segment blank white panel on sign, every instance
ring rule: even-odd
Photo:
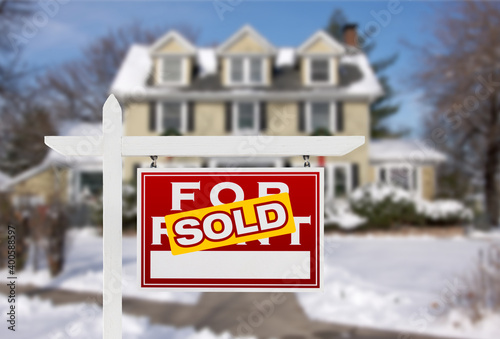
[[[189,253],[173,256],[171,252],[161,251],[151,251],[151,278],[205,278],[209,276],[213,278],[242,279],[277,279],[292,278],[307,279],[310,275],[310,252],[306,251],[204,251]]]

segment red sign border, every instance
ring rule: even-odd
[[[143,290],[168,290],[202,292],[232,292],[237,291],[246,292],[288,292],[319,291],[323,290],[324,236],[324,172],[323,168],[137,168],[137,280],[139,288]],[[310,173],[319,175],[319,179],[316,185],[317,204],[316,209],[318,223],[316,234],[319,234],[319,238],[315,240],[316,246],[316,258],[320,261],[316,263],[316,282],[313,284],[299,285],[295,284],[283,284],[261,285],[252,284],[248,285],[236,284],[197,284],[194,288],[184,284],[172,284],[168,286],[164,284],[145,284],[142,270],[145,257],[142,252],[143,235],[142,230],[142,210],[141,199],[145,193],[142,189],[143,185],[142,181],[143,173],[161,174],[164,173],[172,174],[181,173],[197,173],[207,175],[215,173],[228,174],[233,175],[242,172],[247,172],[251,174],[259,173],[274,174]]]

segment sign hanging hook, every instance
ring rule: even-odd
[[[310,167],[309,156],[310,155],[305,155],[303,156],[304,162],[304,167]]]
[[[158,156],[150,156],[150,157],[152,160],[152,162],[150,166],[152,168],[157,168],[157,162]]]

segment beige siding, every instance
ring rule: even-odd
[[[149,103],[145,102],[141,102],[139,103],[134,103],[130,104],[125,108],[124,123],[124,135],[131,136],[153,136],[158,134],[153,131],[149,131]]]
[[[328,53],[337,52],[331,46],[321,39],[318,39],[309,45],[307,49],[304,50],[304,53],[317,53],[319,54],[324,53]]]
[[[156,52],[161,53],[186,53],[190,51],[182,44],[175,39],[170,39],[170,40],[166,42],[163,46],[157,49]]]
[[[194,113],[195,111],[195,131],[189,135],[196,135],[200,136],[207,135],[212,135],[217,136],[226,134],[225,129],[225,103],[206,103],[200,102],[195,104]]]
[[[239,39],[229,46],[225,51],[229,53],[265,53],[267,52],[260,42],[255,39],[247,33],[242,35]]]
[[[12,198],[17,197],[39,196],[43,198],[44,202],[48,204],[54,199],[61,199],[62,202],[68,202],[68,169],[58,169],[56,170],[49,168],[13,186],[10,194]]]
[[[274,103],[270,102],[267,106],[267,129],[266,134],[272,135],[283,136],[298,135],[302,134],[298,131],[298,105],[296,102],[280,103]]]
[[[432,166],[423,166],[421,169],[422,173],[421,177],[422,183],[421,182],[422,188],[422,198],[429,200],[430,200],[434,199],[435,193],[435,168]]]
[[[367,181],[369,183],[375,183],[377,179],[376,167],[374,166],[369,166]]]
[[[307,58],[302,57],[300,61],[300,68],[301,72],[302,84],[307,84],[309,79],[308,78],[308,62]]]

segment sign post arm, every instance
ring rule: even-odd
[[[122,167],[121,148],[122,126],[122,112],[119,104],[114,96],[110,94],[103,108],[103,338],[110,339],[122,339]]]

